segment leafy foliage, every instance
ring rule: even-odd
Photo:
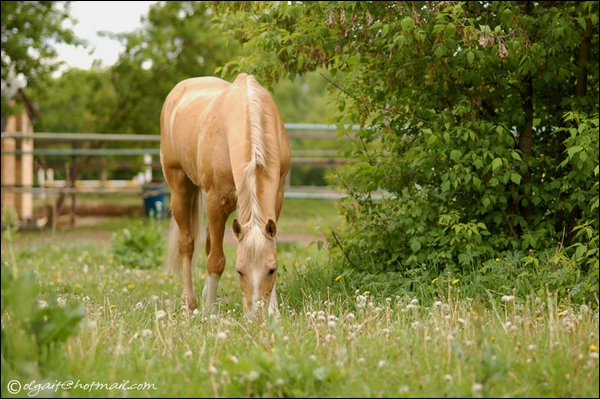
[[[41,80],[59,67],[60,63],[55,60],[57,53],[52,44],[61,42],[78,45],[83,43],[75,37],[71,29],[63,27],[63,22],[70,20],[69,13],[69,1],[12,1],[1,3],[1,31],[2,55],[1,59],[2,93],[2,115],[9,116],[14,112],[10,99],[15,89],[13,81],[20,77],[24,79],[29,85],[34,86],[37,80]]]
[[[404,272],[426,268],[440,274],[447,270],[464,275],[477,271],[486,261],[523,251],[525,267],[551,267],[547,257],[549,247],[571,261],[560,263],[559,269],[574,268],[591,277],[597,272],[597,219],[590,206],[597,197],[598,143],[598,3],[588,2],[538,3],[494,2],[345,2],[279,3],[214,3],[222,29],[238,39],[251,54],[227,64],[223,71],[248,70],[271,82],[324,67],[328,70],[331,90],[337,92],[337,123],[360,124],[364,129],[356,135],[355,146],[345,155],[354,159],[337,177],[335,184],[350,194],[340,207],[349,224],[331,240],[341,262],[362,273]],[[598,285],[585,285],[585,295],[590,300]],[[383,192],[383,199],[377,202],[370,194],[374,191]],[[590,225],[591,237],[576,232]]]
[[[130,227],[123,228],[113,234],[111,240],[116,262],[126,267],[144,269],[151,268],[156,268],[162,266],[164,262],[164,255],[166,252],[165,232],[163,226],[158,219],[152,218],[142,220],[133,220]]]
[[[71,302],[60,305],[54,295],[49,302],[43,301],[38,301],[40,293],[40,284],[34,271],[30,269],[20,271],[16,265],[16,258],[12,258],[12,262],[3,262],[1,266],[2,296],[1,306],[2,328],[2,380],[7,381],[11,378],[37,378],[46,376],[52,371],[49,365],[56,361],[60,361],[61,356],[60,347],[71,337],[77,334],[80,321],[86,316],[82,305],[78,302]],[[11,240],[15,238],[16,230],[13,222],[17,219],[7,211],[3,216],[3,220],[7,225],[7,242],[11,245]]]

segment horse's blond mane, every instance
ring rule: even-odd
[[[252,76],[248,76],[247,82],[248,112],[250,131],[251,157],[244,169],[241,188],[237,191],[238,196],[239,218],[249,228],[247,240],[252,242],[248,248],[263,248],[265,236],[263,231],[266,224],[258,195],[258,176],[269,179],[269,157],[273,156],[267,148],[264,118],[265,96],[271,96],[258,83]]]

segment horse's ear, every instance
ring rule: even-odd
[[[237,219],[238,218],[234,218],[232,225],[232,227],[234,234],[239,242],[240,239],[241,241],[242,235],[242,227]]]
[[[277,231],[276,223],[271,219],[269,219],[269,220],[265,228],[265,229],[267,236],[271,238],[271,239],[275,238]]]

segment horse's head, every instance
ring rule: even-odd
[[[243,293],[243,300],[245,315],[251,317],[255,317],[260,307],[267,306],[269,314],[278,314],[275,286],[277,271],[277,251],[276,234],[277,230],[276,223],[271,219],[263,226],[242,226],[236,218],[231,225],[238,242],[236,265],[236,270],[239,276],[241,288]]]

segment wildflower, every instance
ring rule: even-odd
[[[148,337],[152,335],[152,330],[148,329],[144,329],[143,331],[142,329],[141,336],[144,337]]]
[[[401,394],[405,394],[409,392],[409,387],[407,385],[403,385],[399,387],[399,393]]]
[[[335,279],[335,281],[339,281],[342,277],[342,275],[338,275]]]
[[[135,306],[134,307],[135,310],[138,310],[143,308],[143,303],[141,302],[137,302]]]
[[[127,289],[131,290],[135,288],[135,284],[128,284],[127,287]]]
[[[452,378],[452,376],[448,374],[447,373],[444,377],[444,380],[447,382],[451,382]]]
[[[208,368],[208,373],[211,375],[216,375],[218,372],[217,368],[212,365],[211,364]]]
[[[474,383],[471,388],[472,395],[478,397],[479,397],[483,388],[483,385],[480,383]]]
[[[413,298],[411,301],[411,304],[416,306],[416,304],[417,306],[419,302],[417,298]]]
[[[260,377],[260,373],[258,371],[254,370],[253,370],[248,373],[247,377],[250,382],[252,382],[256,380]]]
[[[440,279],[437,277],[435,278],[431,281],[431,284],[434,284]]]
[[[530,351],[534,351],[538,348],[537,347],[535,344],[532,344],[528,345],[527,349]]]
[[[442,302],[438,300],[434,302],[434,306],[436,307],[440,307],[442,306]]]
[[[378,367],[380,368],[384,368],[387,364],[388,363],[384,360],[379,360],[378,363]]]
[[[65,306],[67,301],[66,298],[62,297],[58,297],[57,300],[57,302],[60,307],[64,307]]]
[[[504,295],[501,297],[501,301],[506,303],[510,302],[514,302],[515,300],[515,296],[511,295]]]
[[[351,321],[354,320],[355,316],[354,313],[350,312],[345,316],[345,317],[347,321]]]
[[[48,303],[47,302],[43,300],[39,300],[38,303],[38,308],[43,309],[48,307]]]
[[[500,258],[497,258],[495,259],[498,264],[500,262]]]
[[[218,333],[217,332],[216,338],[217,336],[217,339],[224,341],[227,339],[228,335],[227,331],[222,331]]]
[[[187,359],[191,359],[193,355],[193,352],[191,350],[187,350],[189,351],[184,352],[184,357]]]
[[[591,346],[590,344],[590,351],[593,352],[598,352],[598,348],[597,346],[592,344]]]
[[[237,364],[238,364],[238,358],[236,356],[232,355],[229,356],[231,357],[229,357],[232,362],[232,363]]]
[[[275,385],[279,387],[282,387],[283,386],[285,382],[282,378],[278,378],[275,382]]]
[[[156,312],[156,316],[157,320],[160,320],[166,317],[167,313],[163,310],[159,310]]]
[[[460,280],[458,279],[454,279],[452,282],[453,285],[457,284]]]

